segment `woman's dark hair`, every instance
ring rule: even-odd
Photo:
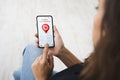
[[[120,68],[119,70],[120,66],[120,0],[105,0],[104,9],[105,10],[101,26],[101,32],[102,34],[104,29],[105,33],[105,37],[104,35],[103,37],[101,33],[101,37],[96,47],[95,48],[94,52],[92,53],[88,60],[88,64],[87,65],[84,69],[81,74],[81,77],[83,77],[83,80],[95,80],[93,79],[98,80],[120,80]]]

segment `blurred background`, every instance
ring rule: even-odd
[[[93,49],[92,41],[92,37],[93,23],[94,17],[96,13],[95,7],[97,6],[98,0],[0,0],[0,47],[0,80],[14,80],[12,75],[14,70],[15,70],[21,67],[22,65],[22,52],[25,46],[30,43],[35,41],[35,39],[34,35],[36,32],[37,31],[36,26],[36,16],[39,15],[52,15],[54,19],[54,25],[56,25],[62,37],[66,47],[72,52],[82,61],[90,54]],[[55,58],[55,68],[54,68],[56,71],[60,71],[66,68],[62,62],[59,59]]]

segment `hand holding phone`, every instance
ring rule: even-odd
[[[37,23],[37,30],[39,41],[39,46],[40,48],[44,48],[46,43],[48,43],[49,47],[54,47],[55,46],[54,39],[54,32],[53,28],[54,30],[53,26],[54,28],[53,23],[53,17],[50,15],[40,15],[36,17]]]
[[[49,49],[49,53],[50,55],[59,56],[60,52],[61,54],[61,49],[65,48],[64,47],[64,43],[60,34],[59,33],[57,28],[56,27],[55,25],[54,27],[54,38],[55,44],[54,48],[51,48]],[[36,40],[36,47],[40,48],[39,47],[39,42],[38,33],[35,34]]]

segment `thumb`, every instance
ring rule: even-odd
[[[56,26],[54,26],[55,37],[57,35],[59,35],[58,28],[57,30]]]

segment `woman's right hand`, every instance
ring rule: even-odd
[[[50,55],[59,56],[60,55],[62,50],[65,48],[64,45],[63,41],[56,27],[54,27],[54,33],[55,47],[53,48],[49,48],[49,53]],[[36,42],[36,46],[39,47],[39,45],[38,34],[35,34],[36,39],[37,38]]]

